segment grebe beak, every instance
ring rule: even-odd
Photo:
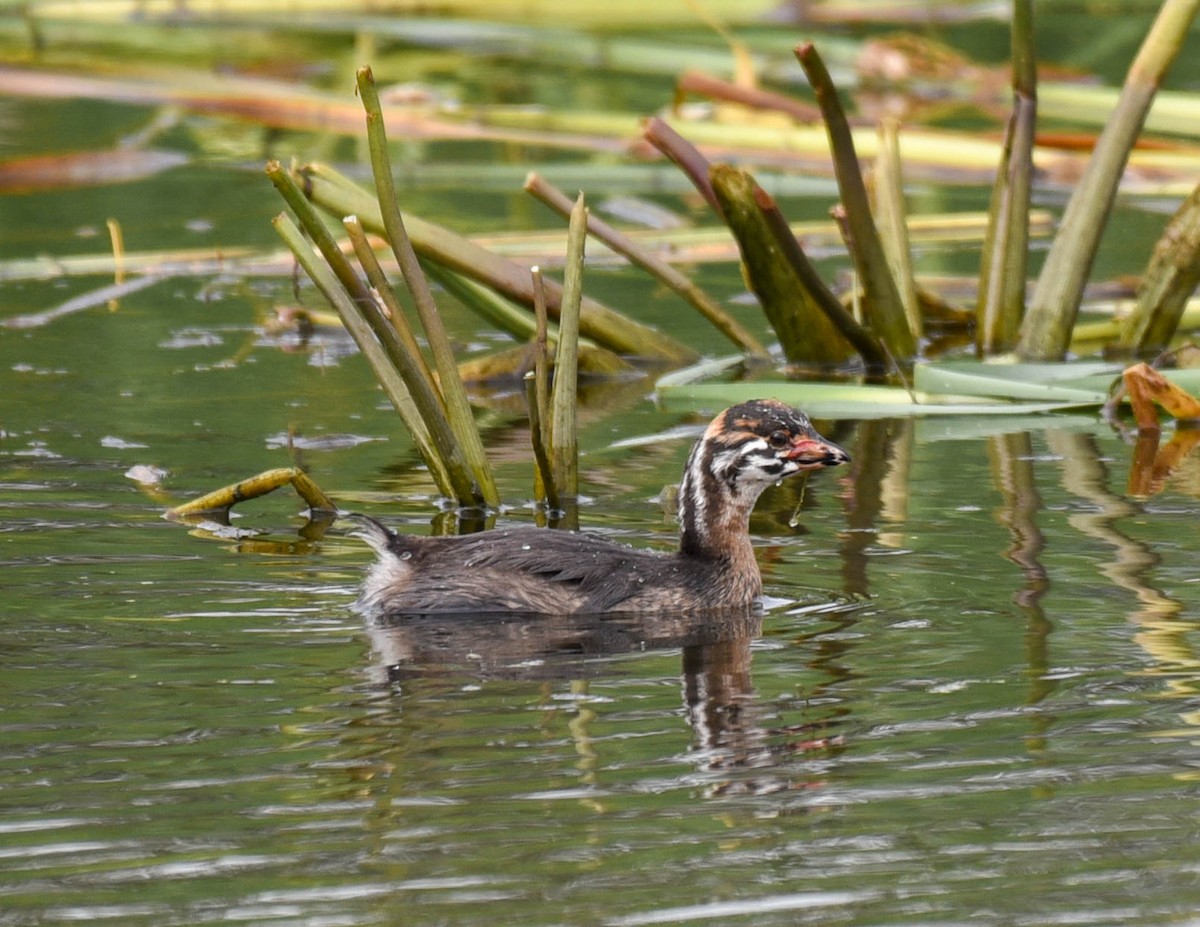
[[[844,449],[818,435],[799,435],[792,439],[791,446],[783,453],[784,458],[799,465],[799,469],[813,469],[839,465],[850,462],[850,456]]]

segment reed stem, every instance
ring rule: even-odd
[[[411,215],[404,221],[414,249],[423,258],[483,283],[519,303],[532,307],[533,295],[528,270],[438,225]],[[584,296],[582,301],[580,324],[581,333],[617,353],[674,363],[688,363],[698,358],[696,352],[672,338]],[[386,235],[379,206],[373,197],[326,165],[312,164],[300,170],[307,195],[321,207],[339,215],[356,214],[367,229]],[[558,311],[563,289],[555,281],[546,280],[547,307],[553,318]]]
[[[707,158],[697,148],[663,120],[654,117],[646,121],[643,127],[643,138],[679,167],[691,181],[704,200],[718,216],[722,216],[721,206],[710,181],[710,172],[711,166]]]
[[[810,292],[809,285],[816,274],[803,280],[787,262],[781,260],[780,247],[756,196],[757,185],[748,173],[725,164],[714,164],[711,171],[711,184],[721,205],[721,213],[737,241],[741,253],[745,277],[778,337],[785,356],[790,363],[810,365],[839,365],[853,358],[853,349],[826,315],[820,303],[821,297]]]
[[[342,221],[359,262],[373,291],[381,301],[387,312],[388,318],[403,343],[420,374],[431,386],[435,383],[412,329],[391,285],[369,241],[365,230],[356,216],[347,216]]]
[[[371,69],[364,66],[357,71],[357,85],[366,116],[369,149],[382,220],[393,252],[411,294],[432,353],[439,380],[441,396],[453,435],[477,485],[477,493],[487,505],[499,506],[500,498],[462,381],[458,375],[456,359],[429,286],[407,233],[399,208],[387,148],[387,139],[381,106]]]
[[[873,189],[874,195],[874,211],[878,221],[880,238],[890,271],[896,283],[909,329],[918,340],[923,335],[923,324],[912,265],[899,141],[899,125],[894,118],[883,118],[879,125],[879,150],[876,158]]]
[[[449,495],[463,505],[476,505],[479,501],[473,479],[447,421],[441,400],[430,383],[419,374],[417,365],[409,359],[403,343],[374,296],[354,270],[349,260],[341,250],[307,198],[277,161],[268,162],[267,173],[347,293],[359,314],[369,325],[391,364],[401,377],[428,428],[430,438],[452,481],[455,490]]]
[[[754,186],[753,195],[783,258],[792,269],[805,292],[844,338],[854,346],[867,366],[879,372],[885,368],[888,358],[878,339],[855,320],[821,278],[791,231],[785,218],[772,198],[761,188]]]
[[[1136,308],[1122,326],[1118,346],[1141,356],[1155,355],[1165,349],[1177,331],[1189,298],[1200,283],[1200,185],[1198,185],[1169,221],[1155,247],[1139,288]]]
[[[587,229],[590,234],[605,244],[613,251],[649,273],[690,304],[739,350],[763,359],[770,357],[764,346],[740,324],[721,308],[719,304],[683,273],[601,219],[589,213]],[[570,216],[573,204],[567,195],[534,172],[525,179],[524,190],[565,218]]]
[[[587,220],[587,211],[584,196],[580,193],[570,217],[563,296],[559,321],[559,338],[557,342],[551,400],[550,458],[553,481],[561,502],[574,501],[578,496],[578,451],[576,423],[577,377],[577,346]]]
[[[536,392],[537,410],[541,423],[549,422],[550,407],[551,364],[549,346],[549,326],[545,294],[544,279],[539,267],[535,266],[530,269],[534,295],[534,308],[536,324],[534,365],[537,387]],[[548,446],[543,425],[541,435],[544,447]]]
[[[980,287],[976,308],[976,353],[984,357],[1010,351],[1015,344],[1024,313],[1029,239],[1029,214],[1033,176],[1033,161],[1037,108],[1037,83],[1032,0],[1014,0],[1011,30],[1013,109],[1006,127],[1002,154],[991,199],[988,232],[981,255]]]
[[[869,202],[849,124],[830,75],[812,43],[804,43],[796,48],[795,53],[808,78],[823,114],[836,176],[846,214],[849,237],[847,244],[863,290],[865,311],[872,329],[896,358],[904,360],[914,356],[917,349],[916,336],[910,328],[896,283],[892,276],[878,232],[871,215]]]
[[[363,314],[359,303],[348,293],[327,263],[319,258],[298,225],[287,214],[282,214],[273,221],[275,228],[317,288],[334,308],[375,374],[377,380],[411,435],[416,447],[440,493],[447,498],[458,498],[459,483],[451,474],[403,378],[388,357]]]
[[[1200,0],[1165,0],[1128,73],[1116,107],[1100,135],[1088,164],[1066,207],[1059,232],[1052,245],[1039,276],[1021,330],[1017,348],[1018,357],[1031,361],[1060,361],[1066,353],[1086,285],[1129,153],[1139,134],[1159,84],[1176,59],[1200,5]]]

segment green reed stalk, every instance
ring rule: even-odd
[[[576,418],[577,383],[577,345],[587,222],[587,210],[584,197],[580,194],[570,216],[563,296],[559,322],[559,338],[556,349],[551,401],[550,460],[554,486],[557,490],[561,501],[577,500],[579,490]]]
[[[1011,350],[1015,344],[1024,311],[1030,225],[1029,219],[1033,174],[1033,153],[1037,107],[1036,51],[1034,43],[1032,0],[1014,0],[1011,31],[1013,107],[1005,132],[1003,150],[991,199],[988,232],[982,251],[979,294],[976,309],[976,351],[979,356],[989,356]]]
[[[802,279],[788,262],[780,260],[780,250],[775,232],[770,228],[761,203],[756,201],[757,184],[748,173],[725,164],[712,165],[710,180],[722,216],[738,242],[745,276],[775,332],[788,361],[795,364],[816,365],[835,365],[844,363],[853,357],[851,346],[827,316],[821,305],[822,294],[810,292],[816,273]],[[824,288],[817,277],[817,287]]]
[[[546,425],[538,409],[537,392],[539,388],[535,372],[531,371],[525,374],[524,380],[530,428],[531,444],[535,460],[535,490],[538,500],[545,503],[552,510],[561,510],[561,501],[554,482],[553,468],[545,441]]]
[[[813,305],[820,310],[841,336],[854,346],[867,366],[877,371],[884,369],[888,360],[886,352],[876,336],[859,324],[817,273],[772,197],[755,184],[752,194],[770,233],[785,263],[790,266],[804,292]]]
[[[487,505],[499,506],[499,494],[467,396],[465,387],[458,375],[456,359],[429,286],[407,233],[399,208],[393,179],[381,106],[371,69],[363,66],[357,72],[357,86],[366,115],[368,142],[382,220],[390,243],[422,323],[438,375],[442,398],[451,428],[476,482],[479,494]]]
[[[336,309],[345,326],[374,372],[377,380],[408,430],[439,491],[447,498],[457,498],[458,484],[447,467],[424,419],[402,377],[373,333],[357,302],[345,289],[327,263],[320,259],[299,227],[288,215],[282,214],[274,220],[273,224],[300,264],[329,303]]]
[[[433,387],[435,381],[401,305],[369,241],[365,230],[356,216],[348,216],[343,219],[343,223],[356,255],[371,287],[383,303],[389,319],[421,376]]]
[[[1180,51],[1200,5],[1200,0],[1165,0],[1128,73],[1116,107],[1100,135],[1090,160],[1066,207],[1060,227],[1035,286],[1017,345],[1017,353],[1024,361],[1061,361],[1067,350],[1090,270],[1130,152],[1139,134],[1158,87]]]
[[[907,224],[907,210],[905,202],[903,176],[899,147],[899,125],[894,118],[883,118],[879,125],[879,150],[875,161],[874,184],[874,211],[877,218],[880,238],[892,276],[896,283],[909,329],[918,340],[923,334],[923,324],[913,272]]]
[[[502,257],[438,225],[410,215],[404,222],[415,251],[422,257],[480,282],[521,304],[532,307],[533,295],[528,269]],[[672,363],[690,363],[699,357],[696,352],[669,336],[584,296],[581,303],[580,332],[616,353],[650,358]],[[339,215],[357,214],[367,229],[386,234],[378,202],[365,191],[326,165],[310,164],[299,171],[308,195],[321,207]],[[546,280],[547,307],[552,317],[557,314],[562,296],[562,287],[552,280]]]
[[[551,363],[549,347],[549,325],[545,293],[544,279],[540,267],[534,266],[531,270],[534,298],[534,312],[536,322],[534,364],[534,369],[537,385],[536,397],[538,414],[542,423],[549,422],[550,408]],[[548,446],[544,439],[544,428],[542,432],[544,446]]]
[[[428,428],[431,439],[455,488],[450,496],[464,505],[474,505],[479,501],[472,477],[446,419],[441,399],[420,374],[417,366],[408,360],[403,343],[371,292],[362,281],[309,201],[278,161],[270,161],[266,170],[273,183],[296,215],[300,225],[312,240],[362,316],[375,334],[390,363],[402,378]]]
[[[1200,283],[1200,185],[1198,185],[1170,219],[1155,247],[1139,288],[1136,308],[1123,324],[1118,342],[1120,348],[1145,356],[1156,354],[1165,349],[1177,330],[1190,297]]]
[[[897,359],[909,359],[917,353],[915,333],[910,329],[898,288],[892,276],[878,232],[871,215],[869,202],[849,124],[829,72],[811,42],[796,47],[795,53],[808,78],[823,114],[836,177],[846,215],[849,238],[847,244],[863,290],[865,311],[872,329]]]
[[[550,414],[551,361],[549,347],[549,327],[545,296],[544,281],[539,267],[535,266],[530,269],[534,295],[534,312],[536,324],[533,369],[526,376],[526,388],[531,437],[536,462],[535,479],[535,491],[537,498],[556,510],[562,507],[553,476],[553,470],[550,461],[550,443],[549,438]]]

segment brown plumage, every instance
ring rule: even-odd
[[[755,400],[729,408],[714,418],[689,455],[679,491],[680,549],[670,554],[633,548],[595,535],[524,526],[453,537],[416,537],[397,534],[370,517],[360,516],[359,534],[380,556],[365,580],[358,608],[371,620],[405,615],[512,611],[558,614],[734,608],[752,604],[762,594],[761,580],[748,532],[749,515],[764,488],[796,472],[848,463],[847,452],[818,434],[805,414],[774,400]]]

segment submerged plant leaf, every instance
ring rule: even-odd
[[[187,163],[191,157],[181,152],[166,150],[116,148],[118,149],[50,154],[0,161],[0,193],[29,192],[129,182],[143,179]]]

